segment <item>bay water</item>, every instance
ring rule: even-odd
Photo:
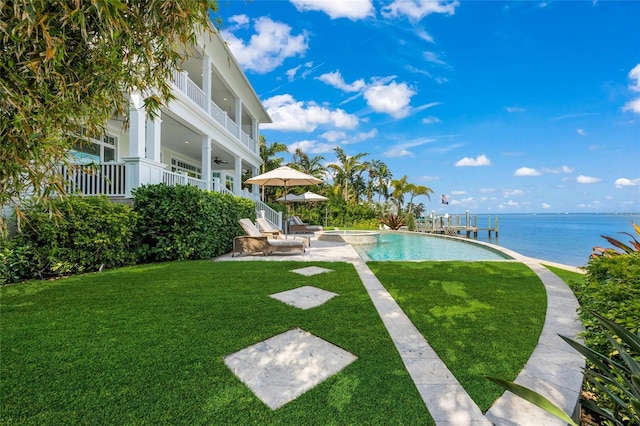
[[[487,231],[479,231],[477,240],[492,243],[515,251],[523,255],[549,261],[556,262],[572,266],[585,266],[594,246],[607,247],[612,247],[601,235],[609,236],[626,243],[631,240],[631,236],[619,234],[624,231],[638,238],[631,223],[640,224],[640,213],[612,214],[569,213],[567,214],[517,214],[477,215],[478,228],[487,228],[490,219],[493,227],[497,216],[499,232],[497,238],[493,232],[490,238]],[[475,215],[471,214],[472,222]]]

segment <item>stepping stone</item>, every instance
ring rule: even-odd
[[[304,310],[319,306],[325,303],[325,302],[338,295],[338,294],[311,286],[305,286],[294,289],[269,295],[273,298],[290,305]]]
[[[316,275],[321,273],[332,272],[333,270],[315,266],[311,266],[309,267],[301,268],[289,271],[302,275],[307,276],[311,276]]]
[[[245,384],[253,391],[255,395],[269,407],[274,410],[293,400],[343,369],[358,358],[354,355],[312,334],[300,329],[293,329],[248,347],[226,357],[224,361],[228,368]]]

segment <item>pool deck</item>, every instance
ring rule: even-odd
[[[391,337],[429,412],[438,426],[487,425],[514,426],[567,425],[560,420],[534,405],[506,391],[484,415],[414,325],[352,247],[346,243],[317,240],[314,235],[308,234],[311,244],[304,255],[293,255],[249,256],[233,258],[229,255],[222,256],[216,260],[302,261],[307,262],[321,261],[325,262],[338,261],[352,263]],[[568,414],[574,413],[579,398],[583,377],[584,359],[558,336],[562,335],[576,338],[582,327],[576,315],[578,303],[568,286],[559,278],[541,264],[545,264],[575,271],[579,269],[559,264],[526,257],[507,249],[487,243],[482,243],[504,252],[516,261],[524,263],[538,275],[545,286],[547,297],[547,309],[545,321],[537,346],[515,381],[540,393],[559,406]]]

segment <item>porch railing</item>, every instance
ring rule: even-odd
[[[125,163],[102,163],[88,165],[78,164],[67,166],[61,166],[60,171],[62,178],[62,185],[67,193],[80,194],[86,196],[106,195],[114,197],[126,197],[126,172]],[[203,190],[207,190],[207,182],[184,174],[163,170],[162,175],[162,182],[170,186],[181,185],[191,185]],[[242,190],[239,196],[255,201],[257,214],[264,212],[265,218],[275,225],[282,227],[282,214],[272,209],[260,200],[257,196],[246,190]],[[219,178],[214,178],[213,183],[213,190],[220,193],[235,195],[222,184]]]
[[[90,196],[94,195],[125,196],[126,192],[125,169],[125,163],[102,163],[100,164],[77,164],[69,166],[61,166],[60,171],[63,180],[62,185],[67,193],[73,193]]]

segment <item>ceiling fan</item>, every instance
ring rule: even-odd
[[[221,160],[217,157],[214,157],[214,158],[213,162],[217,164],[228,164],[228,161]]]

